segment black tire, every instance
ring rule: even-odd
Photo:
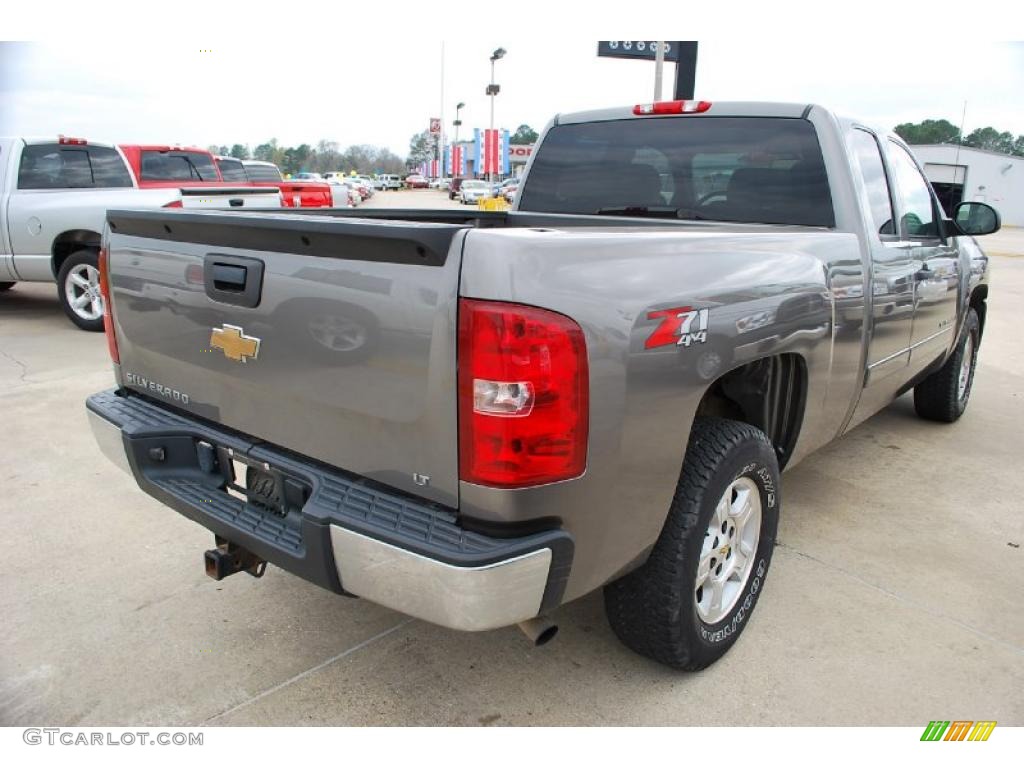
[[[692,671],[705,668],[725,654],[742,632],[761,594],[772,555],[779,518],[779,471],[774,449],[763,432],[748,424],[715,417],[697,419],[693,425],[681,474],[662,532],[645,565],[604,587],[605,607],[612,630],[627,647],[646,657],[678,669]],[[761,521],[752,566],[729,611],[713,624],[705,623],[697,609],[697,568],[716,506],[733,483],[747,477],[757,488],[761,505]],[[729,548],[724,563],[736,555]]]
[[[9,290],[17,283],[13,282],[0,282],[0,292],[4,292]]]
[[[978,316],[974,309],[969,309],[961,337],[956,348],[942,367],[914,387],[914,404],[916,413],[922,418],[929,420],[948,423],[956,422],[965,411],[971,392],[976,365],[980,336],[980,326]],[[960,376],[968,344],[971,350],[964,391],[960,393]]]
[[[68,274],[76,267],[87,265],[98,270],[98,253],[93,250],[79,250],[68,256],[62,264],[57,277],[57,284],[60,303],[66,314],[73,323],[81,329],[92,332],[102,332],[104,328],[102,314],[99,318],[91,319],[80,316],[70,304],[74,297],[67,294],[66,285]]]

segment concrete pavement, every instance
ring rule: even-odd
[[[780,541],[762,600],[741,640],[722,661],[700,674],[679,674],[636,656],[618,644],[605,621],[600,595],[591,595],[560,610],[560,637],[547,647],[533,650],[515,628],[473,635],[448,631],[362,601],[337,597],[273,567],[261,581],[242,575],[217,583],[204,576],[201,559],[211,535],[146,496],[97,452],[87,426],[83,399],[113,383],[104,338],[76,330],[59,310],[54,285],[20,285],[0,297],[0,474],[4,556],[0,558],[0,725],[229,724],[496,724],[836,724],[923,725],[933,719],[993,719],[1004,725],[1024,725],[1024,508],[1021,500],[1024,361],[1020,339],[1024,282],[1023,238],[1019,230],[1000,233],[993,271],[988,320],[969,411],[955,426],[918,421],[907,396],[784,475]],[[379,193],[371,203],[391,207],[448,205],[440,192]]]

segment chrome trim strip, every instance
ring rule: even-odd
[[[345,590],[378,604],[442,626],[465,631],[478,631],[508,626],[538,615],[546,586],[552,557],[551,551],[547,548],[486,566],[476,567],[459,567],[425,557],[332,524],[330,534],[339,577]]]
[[[102,453],[113,463],[128,474],[133,475],[124,446],[121,428],[90,410],[87,412],[91,428],[96,441]]]
[[[939,336],[952,330],[952,326],[948,326],[926,338],[919,341],[910,346],[868,365],[868,371],[876,367],[908,353],[921,346],[931,341]]]
[[[904,348],[877,361],[868,365],[868,370],[869,372],[876,367],[884,364],[909,353],[910,347]]]
[[[953,329],[953,325],[949,325],[939,331],[913,344],[909,349],[911,351],[927,343],[945,333],[949,332]]]

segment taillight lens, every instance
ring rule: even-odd
[[[707,111],[712,105],[710,101],[676,100],[636,105],[633,110],[634,115],[656,115],[701,113]]]
[[[165,208],[183,208],[183,204],[182,200],[178,199],[168,203],[163,206]]]
[[[100,288],[104,309],[104,330],[108,346],[109,353],[114,363],[119,363],[119,355],[112,315],[112,308],[110,295],[108,255],[106,248],[101,248],[98,257],[98,265]]]
[[[500,488],[519,488],[569,479],[581,475],[586,467],[589,414],[589,380],[585,340],[580,326],[568,318],[555,312],[517,304],[463,299],[459,302],[458,374],[460,480]]]

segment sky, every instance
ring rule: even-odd
[[[539,131],[555,113],[653,100],[654,63],[596,57],[596,40],[585,36],[535,37],[524,24],[508,24],[508,34],[458,35],[443,42],[443,97],[441,35],[354,36],[342,45],[295,45],[266,49],[249,45],[143,45],[127,39],[116,45],[94,45],[84,57],[80,47],[59,42],[0,43],[0,135],[78,135],[97,140],[207,145],[259,144],[273,137],[286,146],[320,141],[384,146],[405,157],[410,138],[442,113],[450,137],[455,104],[463,101],[461,139],[490,123],[489,99],[484,93],[490,74],[490,53],[500,45],[508,52],[496,65],[496,126],[512,129],[525,122]],[[699,43],[696,96],[704,99],[814,102],[887,128],[901,122],[943,117],[958,125],[966,102],[965,133],[983,125],[1024,135],[1024,44],[959,40],[947,56],[930,36],[903,37],[881,55],[866,55],[864,38],[803,40],[799,45],[781,44],[773,34],[737,40],[718,39]],[[667,68],[663,96],[671,99],[672,69]]]

